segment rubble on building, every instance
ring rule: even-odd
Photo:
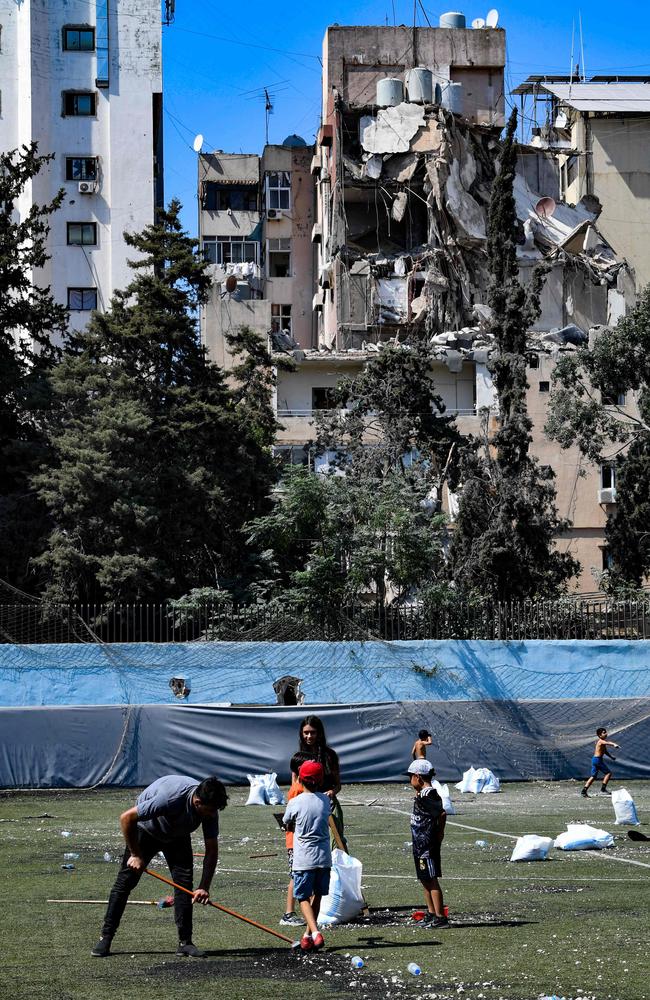
[[[334,105],[339,124],[341,184],[331,187],[331,222],[326,273],[338,276],[340,325],[343,332],[335,344],[321,337],[321,348],[342,351],[367,350],[369,341],[404,340],[414,327],[427,329],[440,357],[454,372],[464,360],[485,363],[494,344],[487,301],[487,222],[490,196],[500,145],[498,127],[473,123],[438,106],[402,103],[392,107],[351,112],[336,94]],[[627,266],[597,230],[598,206],[592,198],[574,206],[559,201],[559,192],[535,191],[530,187],[530,156],[549,156],[545,151],[526,147],[526,165],[515,175],[514,194],[518,223],[517,243],[521,278],[526,284],[535,265],[543,260],[549,267],[542,296],[542,314],[530,333],[531,349],[549,353],[573,349],[588,341],[589,329],[617,319],[634,293],[634,283]],[[549,173],[548,163],[537,174]]]

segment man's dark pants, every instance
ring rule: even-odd
[[[146,868],[157,852],[162,852],[168,865],[173,881],[189,889],[192,889],[193,861],[191,839],[189,834],[166,843],[159,841],[144,831],[139,830],[140,855]],[[143,873],[126,866],[131,853],[127,846],[123,855],[122,865],[110,894],[102,931],[102,937],[113,937],[118,927],[130,893],[137,886]],[[174,894],[175,920],[180,941],[189,942],[192,937],[192,898],[185,893],[175,889]]]

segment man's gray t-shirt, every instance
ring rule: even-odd
[[[293,870],[300,871],[331,867],[331,856],[329,826],[329,817],[331,813],[331,801],[329,797],[321,793],[304,792],[289,801],[283,817],[285,824],[295,820],[293,850]]]
[[[136,801],[138,820],[138,827],[145,831],[158,840],[165,843],[190,834],[202,824],[204,839],[212,839],[217,837],[219,831],[218,816],[202,819],[192,805],[192,798],[198,786],[198,781],[188,776],[167,775],[156,780],[139,795]]]

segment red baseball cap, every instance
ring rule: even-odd
[[[321,764],[312,760],[305,761],[300,767],[298,774],[299,780],[305,780],[313,782],[316,784],[322,784],[324,779],[324,770]]]

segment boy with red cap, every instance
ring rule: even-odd
[[[323,765],[314,761],[306,761],[299,767],[298,778],[305,791],[288,802],[283,818],[284,825],[294,830],[293,861],[293,892],[300,905],[307,928],[301,940],[301,949],[305,951],[322,949],[325,940],[318,929],[317,922],[321,899],[329,890],[331,859],[329,820],[331,813],[331,799],[319,791],[324,779]]]

